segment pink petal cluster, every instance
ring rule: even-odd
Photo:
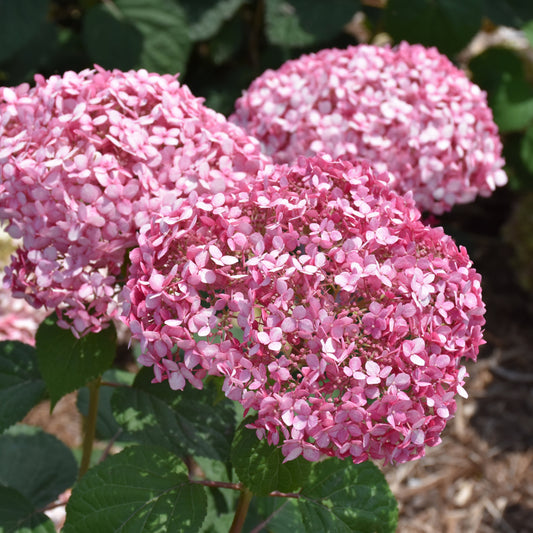
[[[346,49],[328,49],[289,61],[276,71],[268,70],[256,79],[237,102],[235,113],[229,118],[260,140],[266,153],[279,163],[292,163],[301,155],[308,156],[325,152],[336,158],[355,160],[362,158],[372,161],[379,171],[389,170],[394,176],[391,186],[402,193],[412,191],[419,210],[440,214],[451,209],[454,204],[471,202],[477,195],[488,196],[495,188],[508,182],[503,170],[502,147],[485,93],[467,79],[466,75],[435,49],[402,43],[395,48],[366,45],[351,46]]]
[[[70,72],[47,79],[37,75],[34,89],[25,84],[14,88],[0,88],[0,219],[8,222],[7,230],[13,238],[22,238],[22,245],[7,270],[7,278],[15,296],[24,296],[34,305],[61,310],[61,326],[71,328],[75,334],[100,330],[117,313],[116,297],[127,250],[136,244],[135,231],[148,221],[153,211],[164,212],[171,210],[176,198],[194,191],[209,194],[222,193],[245,178],[249,172],[255,173],[263,162],[258,143],[222,116],[209,109],[173,76],[153,74],[143,71],[107,71],[98,68],[77,73]]]
[[[444,427],[455,411],[455,393],[465,395],[463,385],[466,372],[459,359],[476,357],[482,338],[484,307],[481,297],[480,276],[475,272],[464,248],[459,249],[441,228],[425,227],[410,196],[402,197],[388,187],[388,174],[378,174],[365,162],[332,161],[327,155],[308,159],[302,158],[293,166],[269,164],[246,190],[202,199],[194,192],[178,201],[177,209],[140,229],[139,248],[132,251],[125,320],[144,350],[139,362],[153,367],[157,383],[167,379],[172,389],[183,389],[187,382],[200,389],[206,375],[224,376],[224,393],[258,415],[253,427],[272,444],[280,444],[287,461],[301,455],[313,461],[327,454],[360,462],[370,458],[402,462],[422,456],[426,445],[435,446]]]

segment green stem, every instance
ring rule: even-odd
[[[101,378],[100,377],[86,385],[88,386],[89,392],[89,408],[88,413],[83,422],[84,430],[82,450],[82,457],[79,470],[78,479],[80,479],[87,471],[89,469],[95,435],[98,407],[99,394],[101,382]]]
[[[242,487],[240,496],[237,504],[237,508],[235,514],[233,522],[229,531],[229,533],[241,533],[246,517],[251,500],[253,496],[252,492],[245,488]]]

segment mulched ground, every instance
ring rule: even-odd
[[[441,221],[447,230],[461,243],[466,245],[477,269],[483,276],[484,299],[487,306],[485,337],[487,343],[483,346],[477,363],[468,364],[470,376],[466,386],[470,398],[460,401],[456,418],[447,426],[441,445],[428,450],[426,457],[421,460],[385,469],[387,478],[400,506],[399,533],[533,533],[533,295],[526,294],[517,284],[512,265],[513,250],[501,238],[501,229],[516,200],[511,192],[503,189],[487,200],[479,200],[470,206],[458,207]],[[75,398],[70,394],[59,403],[51,418],[48,404],[39,405],[26,420],[44,426],[71,446],[80,445],[80,421],[75,408]]]

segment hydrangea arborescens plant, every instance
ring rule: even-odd
[[[156,382],[167,380],[173,389],[183,389],[188,381],[199,389],[206,375],[224,376],[224,393],[258,415],[252,427],[271,444],[280,444],[287,461],[302,455],[312,462],[329,455],[361,462],[369,458],[401,463],[422,456],[426,445],[435,446],[446,423],[455,412],[455,394],[465,395],[463,384],[466,373],[460,358],[475,359],[482,340],[484,305],[481,298],[480,279],[465,251],[439,228],[425,227],[410,195],[403,197],[388,187],[389,174],[379,174],[365,162],[332,161],[327,155],[308,159],[302,158],[294,166],[269,164],[248,189],[202,199],[194,192],[178,200],[175,211],[161,216],[140,230],[139,247],[131,252],[131,267],[127,289],[130,303],[124,318],[144,349],[139,362],[154,368]]]
[[[495,188],[508,182],[503,170],[502,147],[485,93],[436,49],[402,43],[395,48],[366,45],[351,46],[346,49],[327,49],[286,62],[276,71],[268,70],[252,82],[249,88],[237,102],[235,112],[230,118],[260,140],[266,153],[279,163],[292,163],[301,155],[311,156],[325,151],[335,157],[353,160],[364,158],[373,162],[379,171],[389,170],[395,177],[390,185],[401,193],[411,190],[419,210],[440,214],[451,209],[454,204],[471,202],[477,195],[488,196]]]
[[[116,314],[118,285],[127,249],[135,245],[135,230],[148,221],[152,210],[165,213],[179,196],[194,191],[211,194],[220,193],[259,168],[263,161],[258,144],[222,116],[209,109],[173,76],[148,73],[144,70],[123,72],[117,70],[109,71],[97,68],[78,73],[70,72],[46,79],[38,75],[33,89],[27,83],[14,88],[0,88],[0,219],[8,222],[7,230],[11,236],[22,239],[22,246],[13,257],[6,276],[14,295],[26,298],[33,306],[45,306],[60,311],[60,325],[71,328],[75,334],[101,330]]]

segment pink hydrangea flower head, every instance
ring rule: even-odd
[[[346,49],[327,49],[286,62],[276,71],[268,70],[255,80],[236,103],[236,110],[230,118],[260,140],[266,153],[279,163],[292,163],[301,155],[307,156],[323,152],[349,160],[364,158],[373,162],[379,171],[387,170],[395,176],[390,186],[402,193],[412,191],[419,210],[441,214],[451,209],[454,204],[471,202],[477,195],[488,196],[497,187],[508,182],[503,168],[502,147],[485,94],[443,55],[435,49],[402,43],[395,48],[366,45],[351,46]]]
[[[22,244],[6,273],[14,296],[25,296],[34,305],[60,310],[62,326],[71,327],[75,334],[101,329],[117,312],[116,298],[126,251],[136,244],[135,231],[148,221],[153,211],[163,213],[172,209],[177,198],[194,190],[201,194],[221,194],[240,183],[250,173],[255,173],[263,163],[258,143],[222,116],[209,109],[173,76],[154,74],[143,71],[107,71],[97,67],[80,73],[70,72],[47,79],[36,75],[36,87],[25,84],[14,88],[0,88],[0,219],[9,222],[7,230],[13,237],[22,238]]]
[[[253,427],[272,444],[281,444],[287,461],[301,455],[312,461],[328,455],[360,462],[370,458],[401,462],[423,456],[425,446],[433,446],[455,410],[455,394],[463,394],[465,372],[460,358],[475,358],[482,340],[484,305],[481,298],[480,279],[463,248],[458,248],[442,229],[424,226],[410,195],[403,197],[388,187],[388,174],[379,174],[366,162],[333,161],[325,155],[301,160],[296,165],[267,165],[247,191],[201,200],[194,192],[182,200],[178,209],[141,228],[138,248],[132,251],[125,320],[142,347],[141,363],[154,368],[155,381],[168,380],[172,389],[182,389],[188,382],[200,389],[205,375],[224,376],[224,393],[258,415]]]

